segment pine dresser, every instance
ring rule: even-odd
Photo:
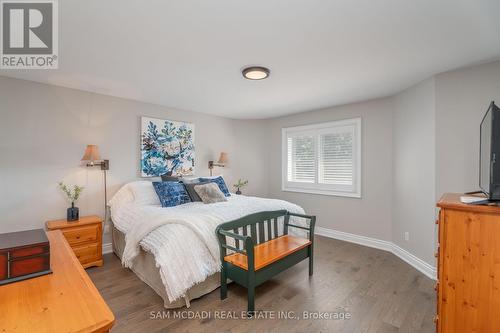
[[[437,205],[440,209],[438,222],[438,230],[439,244],[436,254],[438,261],[438,279],[436,284],[437,298],[437,315],[435,320],[438,333],[457,333],[462,332],[489,333],[500,332],[500,206],[471,205],[460,203],[460,194],[449,194],[443,195]]]

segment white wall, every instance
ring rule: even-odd
[[[479,167],[479,125],[491,100],[496,100],[500,105],[500,61],[456,70],[440,74],[406,90],[393,97],[395,104],[393,153],[394,157],[393,202],[393,242],[430,264],[436,264],[432,254],[434,250],[436,236],[433,221],[436,215],[435,202],[446,192],[464,192],[478,189]],[[404,241],[404,231],[410,231],[410,241]]]
[[[436,144],[435,133],[435,80],[431,78],[398,94],[394,97],[393,132],[393,160],[392,241],[397,245],[430,264],[434,265],[435,260],[433,256],[435,241],[434,237],[435,195],[435,148]],[[405,232],[409,232],[409,240],[405,240],[404,236]]]
[[[68,204],[56,185],[59,180],[86,186],[79,204],[81,215],[96,214],[103,215],[104,207],[102,171],[97,168],[90,169],[81,166],[80,161],[87,143],[100,145],[101,156],[110,160],[110,169],[108,173],[108,199],[125,183],[140,178],[140,116],[149,116],[195,123],[196,165],[197,175],[208,175],[208,160],[217,158],[220,151],[229,152],[230,164],[228,168],[215,169],[215,173],[223,173],[230,186],[240,177],[250,180],[246,193],[267,196],[267,166],[263,163],[262,148],[265,138],[258,134],[262,124],[257,121],[239,121],[197,113],[170,109],[165,107],[25,81],[0,77],[0,210],[2,217],[0,224],[0,233],[42,227],[46,220],[65,217]]]
[[[386,240],[391,240],[392,156],[392,106],[388,98],[308,112],[267,120],[268,131],[269,193],[271,197],[284,199],[298,204],[304,208],[308,214],[317,215],[318,226],[356,234]],[[351,118],[362,117],[362,199],[288,192],[281,191],[281,128],[286,127],[311,124]]]
[[[436,75],[436,171],[436,194],[438,198],[445,192],[465,192],[479,189],[479,141],[480,135],[479,126],[491,100],[495,100],[500,106],[500,61],[462,69]]]

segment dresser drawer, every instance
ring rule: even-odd
[[[1,253],[0,254],[0,280],[3,280],[7,278],[7,253],[5,252]]]
[[[76,245],[88,242],[97,241],[99,233],[99,225],[95,224],[95,225],[84,226],[80,227],[71,228],[67,230],[63,230],[64,235],[70,245]]]
[[[47,271],[50,270],[50,254],[45,254],[43,255],[26,258],[15,259],[10,261],[10,278],[14,278],[20,276],[26,275],[43,271]]]
[[[43,246],[35,246],[17,249],[15,249],[10,251],[10,260],[14,259],[31,256],[36,255],[38,255],[51,252],[50,251],[50,246],[45,245]]]
[[[87,244],[73,247],[73,251],[78,259],[82,265],[91,262],[98,260],[101,258],[101,252],[99,248],[99,244],[97,243],[89,243],[91,244]]]

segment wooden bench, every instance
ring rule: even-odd
[[[279,210],[252,214],[236,220],[222,224],[217,227],[216,232],[219,242],[222,267],[221,274],[221,299],[225,299],[227,295],[227,278],[248,289],[248,311],[250,315],[255,311],[255,288],[275,275],[309,257],[309,276],[313,275],[313,252],[315,216],[290,213],[285,210]],[[290,227],[306,230],[309,238],[305,238],[289,235],[288,231]],[[309,221],[308,227],[290,223],[290,217],[301,218]],[[227,250],[233,252],[228,255]]]

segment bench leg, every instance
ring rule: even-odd
[[[224,264],[221,270],[221,276],[220,274],[221,279],[220,296],[221,300],[223,300],[227,298],[227,279],[226,268]]]
[[[309,276],[312,276],[313,274],[313,250],[312,246],[309,246],[308,252],[309,258]]]
[[[249,316],[253,316],[253,314],[255,310],[255,288],[253,285],[248,287],[248,291],[247,300],[248,304],[247,305],[247,311]]]

